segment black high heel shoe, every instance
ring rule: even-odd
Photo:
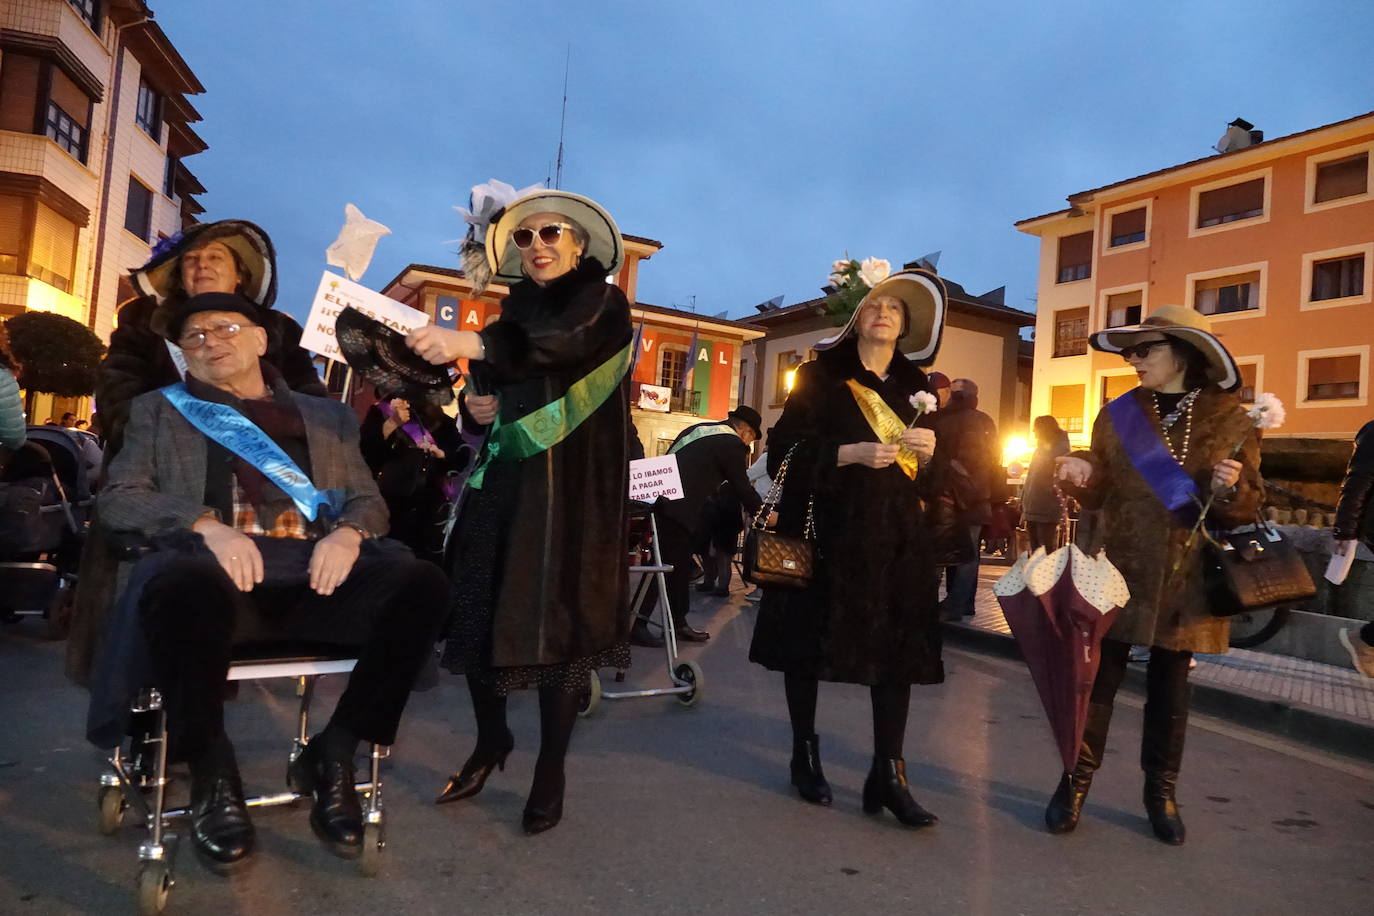
[[[910,795],[905,773],[904,758],[874,758],[873,765],[864,785],[862,799],[863,808],[866,813],[877,814],[885,807],[905,826],[913,828],[927,827],[938,823],[938,818],[918,804]]]
[[[549,780],[551,784],[541,785],[538,770],[536,770],[536,778],[522,816],[522,828],[527,835],[535,835],[553,828],[560,822],[563,812],[563,804],[565,788],[565,774],[560,770],[556,777]]]
[[[793,753],[790,768],[792,782],[803,799],[814,804],[831,806],[833,798],[831,789],[824,776],[819,756],[818,737],[813,734],[798,741],[794,741]]]
[[[484,753],[480,743],[459,771],[452,776],[435,800],[435,804],[444,804],[473,796],[481,791],[494,768],[504,771],[504,764],[514,745],[514,738],[512,733],[507,730],[503,746],[493,753]]]

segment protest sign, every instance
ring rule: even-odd
[[[351,306],[388,326],[403,332],[429,324],[429,318],[424,312],[410,307],[327,270],[323,274],[306,321],[301,340],[301,346],[341,363],[345,362],[335,340],[335,320],[342,309]]]
[[[661,496],[671,500],[684,498],[676,454],[640,459],[629,462],[629,499],[650,502]]]

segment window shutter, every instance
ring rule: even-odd
[[[0,195],[0,273],[19,273],[18,258],[22,252],[25,234],[25,198],[8,195]]]
[[[77,229],[75,225],[42,203],[38,203],[32,249],[30,255],[30,273],[65,292],[70,292],[74,269]]]
[[[1265,178],[1257,178],[1236,184],[1203,192],[1199,195],[1198,210],[1198,226],[1201,227],[1227,221],[1226,217],[1237,218],[1245,218],[1241,215],[1263,210]]]
[[[1314,199],[1316,203],[1362,194],[1368,190],[1368,153],[1362,153],[1357,155],[1318,165]]]
[[[1142,207],[1137,209],[1119,213],[1113,215],[1111,225],[1111,235],[1113,244],[1129,244],[1125,241],[1118,242],[1117,239],[1127,239],[1137,235],[1143,236],[1146,230],[1146,209]]]
[[[84,129],[89,127],[90,100],[80,88],[59,68],[55,66],[51,68],[51,81],[50,98],[77,124]]]
[[[8,130],[25,133],[33,133],[38,100],[38,92],[41,61],[37,58],[6,50],[3,54],[3,61],[0,65],[0,130]]]

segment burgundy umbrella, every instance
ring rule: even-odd
[[[1102,553],[1092,559],[1072,544],[1047,555],[1042,549],[1019,560],[993,587],[1005,616],[1017,640],[1041,698],[1066,771],[1074,768],[1085,725],[1089,698],[1100,663],[1099,643],[1129,595],[1123,578]]]

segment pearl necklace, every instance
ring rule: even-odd
[[[1184,465],[1187,459],[1191,440],[1191,429],[1193,417],[1193,407],[1201,389],[1194,389],[1186,394],[1168,415],[1161,414],[1158,392],[1152,392],[1155,410],[1165,434],[1163,438],[1170,453],[1177,463]],[[1184,420],[1183,436],[1181,450],[1176,450],[1169,434],[1180,418]]]

